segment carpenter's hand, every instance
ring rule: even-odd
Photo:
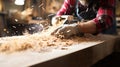
[[[62,26],[56,29],[52,34],[53,35],[54,35],[59,38],[71,38],[69,37],[74,36],[80,34],[81,34],[80,29],[79,31],[78,24],[76,23],[72,24],[65,24]]]

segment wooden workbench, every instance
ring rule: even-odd
[[[95,41],[89,41],[80,43],[80,44],[68,46],[67,49],[62,50],[60,49],[54,49],[51,51],[39,52],[29,51],[25,51],[17,52],[9,54],[5,54],[1,53],[0,56],[0,67],[24,67],[33,66],[37,67],[35,66],[42,67],[89,67],[93,64],[107,56],[113,52],[114,45],[114,41],[116,37],[115,36],[107,35],[99,35],[95,37],[99,39]]]

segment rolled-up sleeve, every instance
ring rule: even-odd
[[[93,20],[95,23],[97,28],[97,32],[101,32],[108,29],[113,25],[114,15],[115,1],[113,0],[109,0],[108,3],[109,4],[103,3],[105,1],[101,2],[101,5],[103,5],[99,7],[96,18],[93,19]],[[105,8],[104,9],[104,7],[105,7]]]

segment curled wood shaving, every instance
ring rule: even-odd
[[[93,41],[98,40],[93,37],[93,40],[91,36],[89,37],[75,37],[68,39],[60,39],[55,37],[51,35],[50,34],[52,30],[47,30],[49,31],[43,31],[43,32],[30,35],[19,36],[5,37],[0,38],[0,52],[12,52],[21,51],[28,50],[28,49],[33,51],[37,51],[42,52],[40,51],[45,51],[53,49],[55,49],[59,48],[64,49],[63,47],[66,47],[76,44],[80,44],[82,42]],[[68,48],[64,48],[66,49]]]

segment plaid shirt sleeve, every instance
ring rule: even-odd
[[[72,15],[75,9],[75,0],[65,0],[60,10],[57,12],[57,16],[62,15]]]
[[[97,33],[98,33],[110,28],[113,24],[114,16],[113,18],[114,14],[115,2],[115,0],[109,0],[107,3],[109,4],[105,5],[107,4],[103,2],[105,1],[103,1],[99,3],[103,6],[102,8],[101,6],[98,10],[96,18],[93,19],[94,23],[95,22],[97,29]],[[107,8],[103,8],[104,6],[107,6],[108,6],[108,5],[112,7],[107,7],[109,8],[105,7]]]

